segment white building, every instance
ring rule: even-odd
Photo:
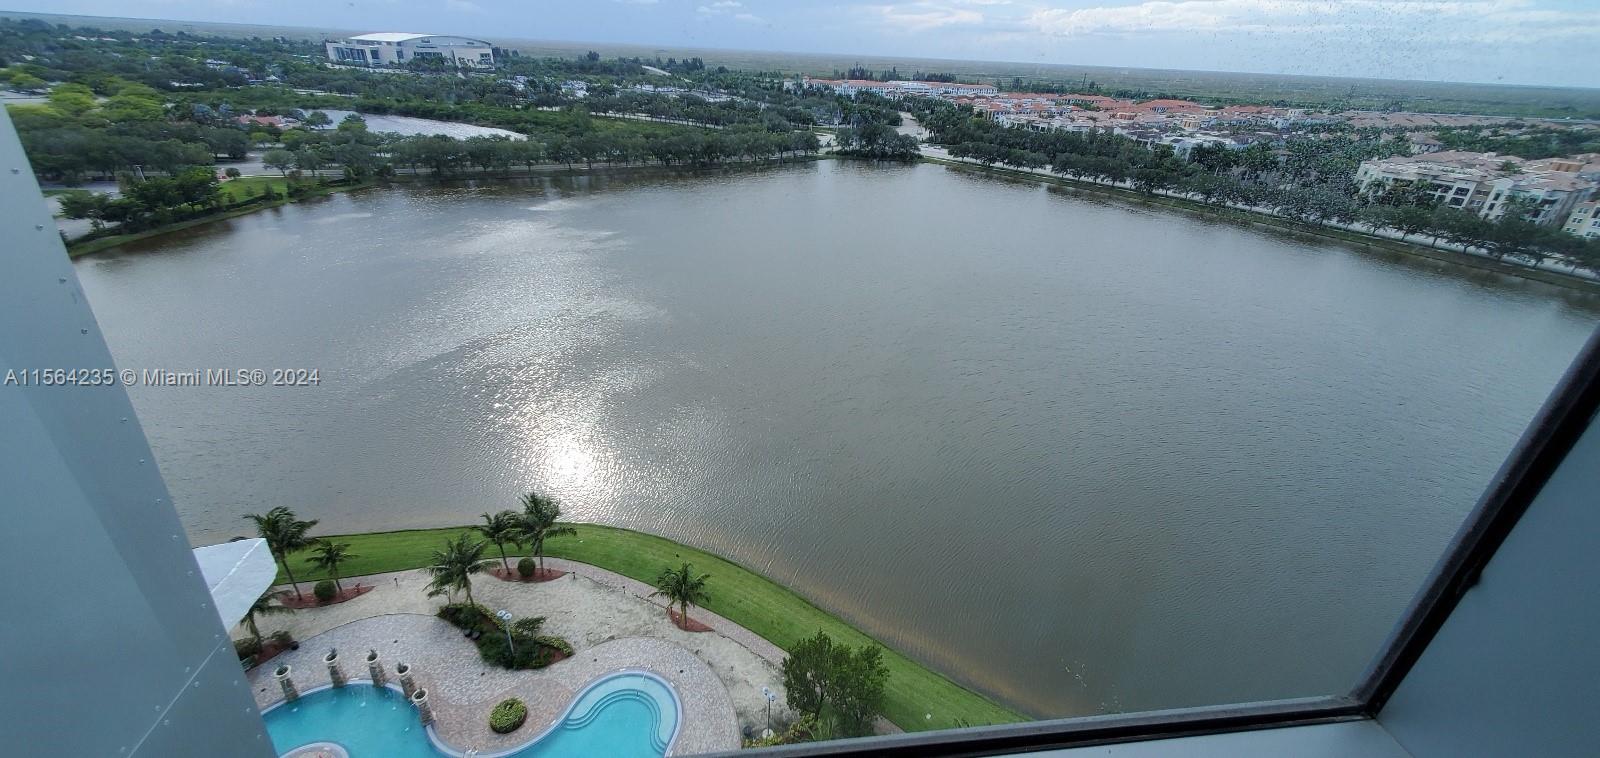
[[[1568,219],[1576,206],[1592,197],[1600,187],[1600,156],[1586,155],[1567,158],[1528,160],[1491,153],[1443,151],[1425,154],[1370,160],[1362,163],[1355,178],[1364,192],[1401,181],[1428,188],[1435,202],[1471,211],[1491,220],[1498,220],[1514,200],[1530,205],[1526,218],[1541,224],[1559,224]]]
[[[464,37],[407,33],[371,33],[325,42],[328,59],[341,64],[373,66],[406,65],[410,60],[431,58],[442,59],[456,66],[476,68],[489,68],[493,66],[493,48],[488,42]]]
[[[1568,218],[1563,228],[1565,232],[1581,237],[1594,238],[1600,238],[1600,200],[1592,200],[1578,205]]]

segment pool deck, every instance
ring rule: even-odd
[[[672,684],[681,705],[679,732],[667,755],[682,755],[737,749],[741,740],[732,702],[717,674],[690,650],[670,641],[637,637],[618,639],[579,649],[573,657],[538,671],[511,671],[484,664],[471,643],[455,627],[436,617],[409,613],[395,613],[355,620],[302,641],[301,650],[287,652],[248,673],[258,706],[264,708],[283,699],[272,672],[282,663],[292,666],[292,678],[301,692],[328,684],[330,678],[322,658],[329,648],[340,649],[344,673],[349,679],[367,678],[365,656],[367,649],[378,649],[392,682],[396,662],[409,663],[418,686],[428,689],[437,735],[455,749],[489,753],[513,749],[527,743],[557,721],[584,686],[612,672],[627,669],[651,671]],[[494,704],[508,697],[521,698],[529,707],[527,722],[510,735],[497,735],[488,728],[487,717]],[[372,686],[363,680],[346,686]]]

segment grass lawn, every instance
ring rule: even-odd
[[[247,194],[247,189],[252,190],[255,197],[263,194],[266,187],[270,187],[279,194],[283,194],[287,192],[288,180],[282,177],[262,176],[248,176],[222,182],[220,188],[226,204],[232,204],[246,199],[253,195]]]
[[[547,555],[592,564],[651,584],[662,569],[689,561],[697,573],[711,574],[707,584],[711,600],[704,606],[788,650],[801,639],[824,630],[836,641],[857,646],[876,641],[775,582],[724,559],[666,539],[634,531],[597,525],[575,524],[577,536],[552,538],[546,545]],[[887,647],[883,658],[889,670],[883,716],[908,731],[1022,721],[1023,717],[963,687]],[[334,540],[351,543],[350,551],[359,556],[343,565],[341,574],[348,577],[423,567],[431,552],[466,528],[447,528],[338,536]],[[307,563],[309,551],[291,557],[298,581],[324,577]],[[499,555],[491,545],[489,553]]]

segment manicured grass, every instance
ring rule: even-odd
[[[704,606],[786,649],[821,629],[837,641],[858,646],[876,641],[775,582],[718,556],[662,538],[630,530],[576,523],[577,536],[550,539],[545,554],[591,564],[651,584],[662,569],[689,561],[696,572],[709,574],[708,587],[711,598]],[[965,688],[886,646],[884,659],[889,673],[883,716],[907,731],[1014,722],[1023,717]],[[346,577],[423,567],[430,553],[461,532],[465,527],[337,536],[328,538],[351,544],[351,552],[359,556],[340,568]],[[325,576],[308,564],[308,551],[290,558],[298,580],[314,580]],[[487,554],[499,557],[492,544]]]
[[[220,186],[221,192],[228,204],[239,202],[253,196],[261,196],[268,186],[280,195],[287,192],[288,182],[286,178],[270,176],[246,176],[222,182]]]

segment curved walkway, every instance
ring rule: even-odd
[[[718,677],[731,703],[734,718],[726,718],[734,742],[717,750],[735,748],[745,727],[758,734],[767,725],[765,688],[779,695],[771,710],[773,723],[786,723],[793,718],[784,701],[780,665],[785,653],[777,646],[734,623],[702,609],[691,609],[691,617],[712,627],[713,632],[693,633],[680,630],[667,619],[664,606],[647,597],[653,587],[589,564],[547,558],[547,567],[570,572],[560,579],[539,583],[504,582],[486,574],[473,579],[474,599],[493,609],[508,609],[518,616],[546,616],[545,633],[564,637],[574,646],[576,660],[590,654],[591,649],[613,640],[641,637],[668,642],[688,652]],[[313,650],[312,662],[323,682],[328,678],[319,658],[333,644],[314,637],[355,622],[395,614],[417,614],[454,629],[433,617],[444,599],[426,597],[427,574],[414,570],[343,579],[347,586],[356,581],[374,590],[340,604],[257,619],[263,634],[285,629],[303,643],[296,656]],[[457,634],[449,644],[466,652],[463,664],[474,674],[491,669],[478,659],[474,648]],[[488,708],[469,720],[487,739],[491,734],[482,723]],[[363,654],[374,643],[356,649],[337,642],[347,655]],[[362,677],[365,664],[345,667],[349,677]],[[310,583],[301,583],[301,591],[309,593]],[[246,636],[242,628],[234,631],[234,637]],[[251,676],[271,667],[264,663]],[[265,693],[276,701],[275,689]],[[386,661],[394,660],[380,647]],[[279,655],[272,664],[289,659]]]
[[[512,671],[486,665],[458,629],[437,617],[399,612],[357,620],[303,640],[300,650],[287,652],[248,673],[258,706],[264,708],[282,699],[273,672],[279,664],[290,664],[295,685],[304,691],[329,683],[329,674],[321,658],[330,647],[340,649],[343,669],[349,679],[366,678],[365,650],[378,650],[392,681],[397,662],[410,664],[418,686],[428,688],[438,737],[457,750],[500,751],[519,747],[555,723],[584,685],[621,669],[644,669],[667,680],[677,692],[681,705],[679,732],[668,754],[681,755],[736,749],[741,745],[732,704],[716,673],[689,650],[668,641],[643,638],[617,639],[582,649],[574,657],[537,671]],[[488,713],[497,702],[509,697],[521,698],[529,707],[525,726],[506,736],[493,733],[487,726]],[[371,686],[364,681],[349,686]]]

